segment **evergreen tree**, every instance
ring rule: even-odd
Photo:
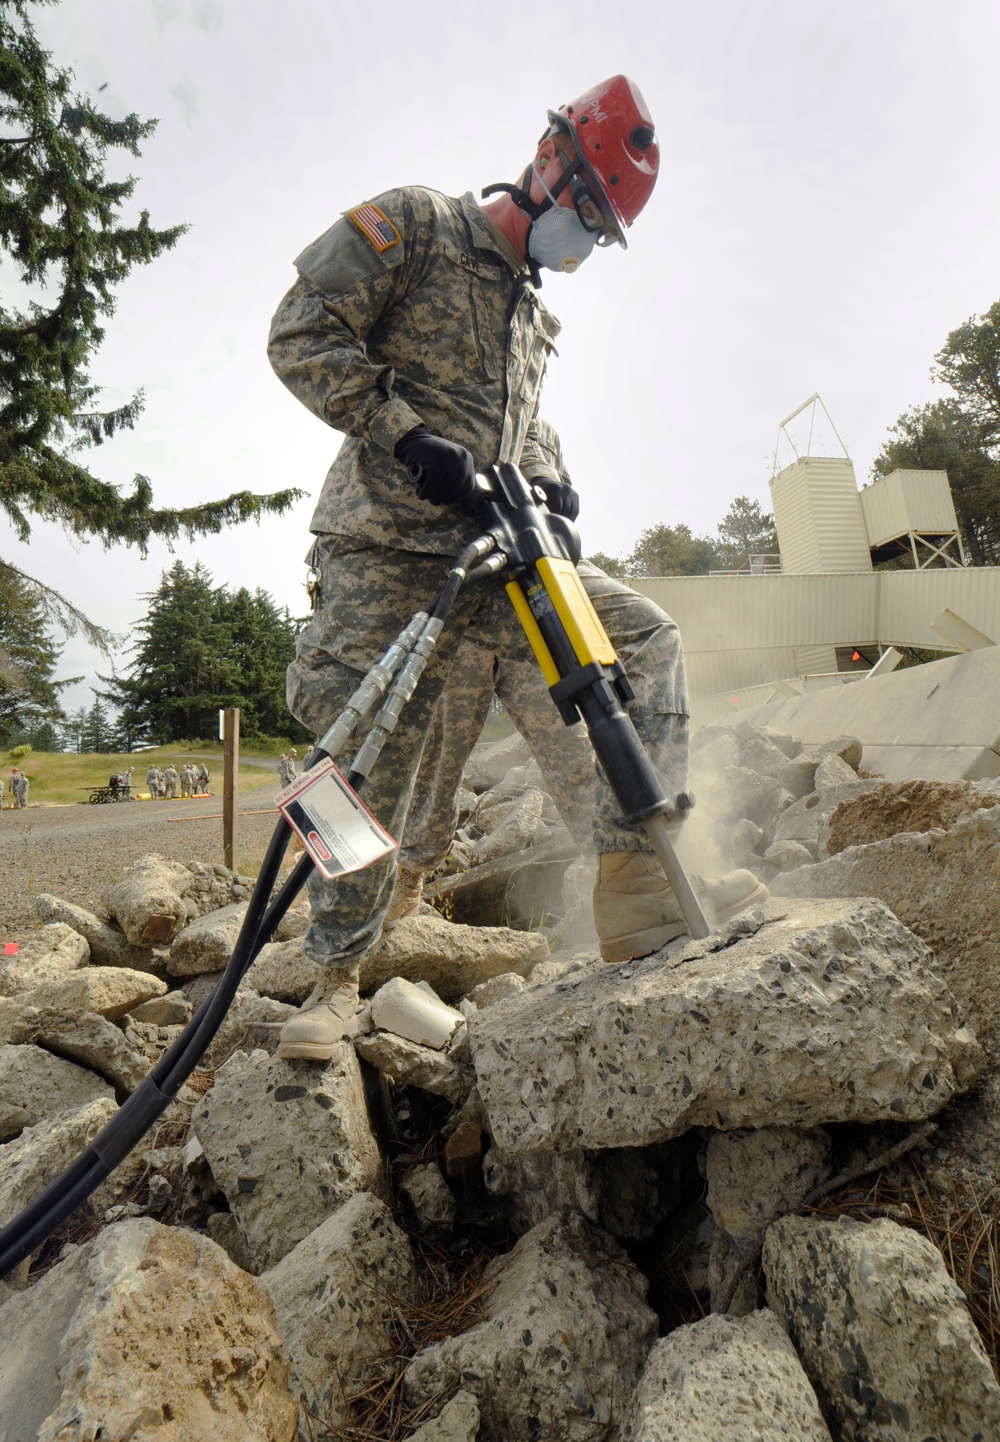
[[[307,741],[310,734],[294,721],[284,704],[285,671],[294,654],[295,622],[262,590],[216,588],[209,573],[199,562],[190,570],[179,560],[161,578],[159,589],[146,597],[150,607],[138,627],[127,676],[102,679],[108,688],[101,694],[119,707],[118,738],[130,749],[142,739],[165,743],[215,736],[219,708],[240,707],[243,735],[279,735]]]
[[[79,753],[83,750],[83,734],[86,726],[87,712],[86,708],[82,706],[71,713],[67,713],[60,729],[60,735],[61,749],[66,752]]]
[[[109,753],[113,748],[113,726],[108,714],[107,708],[100,696],[95,695],[91,708],[87,712],[80,739],[80,751],[90,753]]]
[[[30,588],[14,570],[0,568],[0,744],[5,744],[6,738],[22,733],[43,722],[62,717],[58,696],[59,689],[70,682],[55,682],[53,674],[60,650],[50,635],[44,609]]]
[[[295,624],[287,610],[281,611],[266,592],[259,588],[252,594],[244,587],[234,593],[220,592],[216,608],[216,617],[229,633],[229,659],[234,663],[237,691],[226,704],[241,708],[241,730],[245,736],[288,736],[293,740],[309,740],[309,734],[290,716],[285,703],[285,672],[294,655]]]
[[[186,227],[154,229],[145,210],[130,224],[122,214],[137,185],[134,176],[112,182],[104,172],[108,152],[123,150],[135,156],[157,123],[131,114],[114,121],[73,89],[73,73],[57,66],[39,44],[28,18],[26,0],[0,0],[0,244],[20,282],[23,298],[17,307],[0,305],[0,504],[21,540],[29,539],[32,515],[60,521],[73,535],[145,548],[150,537],[201,536],[245,520],[284,511],[300,493],[289,490],[262,497],[243,492],[185,509],[155,508],[149,479],[136,475],[131,495],[95,477],[76,457],[81,448],[98,445],[121,429],[134,427],[142,408],[141,390],[124,406],[102,411],[88,367],[104,336],[103,320],[115,311],[115,288],[137,264],[147,264],[173,246]]]
[[[621,559],[602,552],[597,552],[585,558],[610,576],[623,579],[626,575],[626,563]]]
[[[138,640],[132,648],[131,677],[102,679],[109,688],[101,695],[127,710],[132,722],[140,728],[144,739],[163,743],[213,736],[217,733],[217,711],[237,690],[236,670],[228,658],[230,643],[229,631],[216,618],[217,597],[209,571],[199,562],[189,571],[179,559],[162,577],[157,591],[142,598],[149,602],[148,614],[137,625]]]
[[[873,463],[872,474],[877,479],[899,469],[926,469],[947,471],[958,524],[966,552],[972,565],[1000,565],[1000,461],[984,439],[981,421],[968,413],[960,401],[951,399],[910,409],[900,416]]]
[[[760,504],[743,495],[735,499],[718,527],[718,560],[722,568],[736,570],[747,565],[750,555],[778,553],[778,543],[773,514],[762,512]]]
[[[945,345],[935,358],[937,364],[932,374],[935,379],[951,387],[957,396],[960,410],[977,426],[980,443],[994,452],[1000,443],[1000,301],[996,301],[983,316],[974,316],[950,333]]]
[[[694,536],[686,523],[671,527],[661,523],[643,531],[626,563],[627,575],[639,577],[706,574],[718,564],[716,545],[710,538]]]

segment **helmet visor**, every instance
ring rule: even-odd
[[[577,214],[586,231],[598,234],[598,244],[606,245],[617,241],[617,229],[614,224],[605,214],[599,201],[595,196],[585,176],[580,170],[576,170],[569,178],[570,193]]]

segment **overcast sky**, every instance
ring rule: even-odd
[[[494,8],[432,0],[69,0],[33,15],[43,41],[109,115],[159,116],[159,129],[130,168],[141,177],[136,197],[156,225],[191,224],[173,252],[129,277],[93,370],[110,406],[143,386],[148,404],[138,429],[89,456],[101,478],[128,486],[136,471],[150,476],[160,504],[187,505],[236,490],[301,486],[310,496],[287,516],[176,550],[187,565],[200,558],[220,584],[260,586],[301,615],[309,515],[339,438],[284,392],[263,354],[269,319],[293,277],[292,258],[344,210],[394,184],[421,183],[455,194],[520,174],[544,125],[545,113],[618,70],[636,79],[655,118],[662,148],[660,183],[622,250],[598,251],[576,275],[547,277],[543,294],[565,326],[543,395],[543,412],[558,426],[582,504],[583,549],[626,555],[643,527],[663,521],[711,534],[737,494],[770,506],[768,484],[779,421],[816,390],[822,395],[863,483],[890,424],[904,408],[937,397],[928,369],[950,330],[1000,297],[1000,190],[997,185],[996,55],[1000,52],[1000,7],[991,0],[710,0],[706,3],[509,0]],[[3,555],[61,589],[100,623],[124,632],[173,557],[157,542],[145,561],[126,551],[71,545],[56,527],[37,526],[27,549],[6,536]],[[60,675],[107,668],[76,639],[65,649]],[[88,685],[67,692],[68,705],[89,704]]]

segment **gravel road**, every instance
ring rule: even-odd
[[[45,891],[101,913],[104,887],[118,877],[127,862],[151,851],[182,861],[222,862],[223,858],[221,794],[203,799],[104,805],[30,806],[23,810],[0,810],[0,942],[27,941],[36,923],[32,897]],[[277,777],[265,779],[260,787],[240,792],[237,869],[255,873],[278,818],[277,814],[248,814],[271,809],[278,784]]]

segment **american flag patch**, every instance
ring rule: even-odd
[[[400,241],[401,237],[393,225],[376,205],[366,204],[348,213],[349,217],[378,253],[383,252]]]

